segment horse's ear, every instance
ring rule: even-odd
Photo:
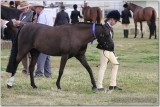
[[[128,1],[124,1],[125,5],[126,4],[130,3]]]

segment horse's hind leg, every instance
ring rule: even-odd
[[[142,22],[140,22],[141,34],[141,38],[143,38],[143,29]]]
[[[152,35],[151,32],[151,27],[150,26],[151,24],[148,20],[147,23],[149,28],[150,34],[149,38],[150,40]]]
[[[33,88],[37,88],[34,81],[34,77],[33,74],[35,67],[39,54],[39,52],[37,50],[33,49],[30,51],[31,55],[31,61],[29,66],[30,76],[31,85]]]
[[[156,29],[156,24],[155,27],[155,40],[157,38]]]
[[[93,85],[92,90],[96,90],[97,89],[94,77],[91,69],[88,63],[87,63],[85,55],[78,55],[80,56],[76,56],[76,57],[87,70],[90,76],[91,81],[92,85]]]
[[[61,89],[60,84],[61,77],[63,73],[64,69],[65,66],[68,59],[68,55],[62,55],[60,64],[59,73],[58,80],[57,78],[56,84],[58,89]]]
[[[133,38],[136,38],[137,34],[137,22],[135,22],[135,37]]]

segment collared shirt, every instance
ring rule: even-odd
[[[108,24],[110,28],[110,33],[112,39],[113,37],[113,29],[110,23],[108,21],[107,24]]]
[[[113,29],[110,23],[108,22],[107,21],[108,26],[109,26],[111,38],[113,38],[113,33],[114,35],[113,30]]]
[[[50,15],[46,13],[48,12],[45,12],[44,8],[40,13],[38,18],[37,23],[44,24],[49,26],[53,26],[53,17]]]
[[[29,22],[32,22],[33,12],[30,8],[28,11],[29,12],[23,13],[21,13],[19,19],[21,21],[20,24],[21,25],[25,24]]]

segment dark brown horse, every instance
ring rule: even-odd
[[[102,17],[102,12],[100,8],[99,7],[95,7],[86,6],[82,7],[82,13],[84,18],[84,22],[90,21],[91,22],[97,23],[101,23]]]
[[[142,33],[143,29],[142,22],[145,21],[147,21],[148,27],[149,25],[150,34],[149,39],[151,39],[151,36],[154,35],[154,31],[155,33],[155,40],[156,38],[156,10],[155,12],[154,8],[150,7],[147,7],[143,8],[132,3],[126,3],[128,9],[129,9],[133,12],[133,16],[135,25],[135,39],[137,35],[137,22],[140,22],[141,34],[141,38],[143,38],[143,31]]]
[[[43,53],[53,56],[61,56],[60,68],[59,69],[59,75],[56,84],[58,89],[61,89],[60,84],[61,77],[63,73],[64,68],[68,59],[72,57],[76,57],[87,70],[90,76],[91,82],[93,86],[92,89],[96,91],[96,86],[94,77],[91,69],[87,62],[85,57],[85,53],[87,48],[87,44],[97,38],[98,39],[102,36],[106,36],[108,37],[108,42],[106,42],[110,45],[114,44],[112,40],[108,34],[110,32],[106,31],[106,30],[104,26],[100,24],[86,23],[79,23],[72,25],[71,24],[53,27],[41,24],[35,24],[31,23],[24,26],[19,31],[16,39],[12,47],[11,54],[8,65],[6,71],[12,73],[11,77],[7,84],[9,88],[10,87],[11,87],[14,80],[14,76],[16,72],[17,67],[19,63],[28,52],[30,52],[31,56],[31,62],[29,66],[31,85],[33,88],[37,88],[36,84],[35,86],[34,78],[33,74],[36,62],[40,52]],[[11,23],[13,22],[8,22]]]

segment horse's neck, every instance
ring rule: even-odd
[[[95,39],[94,34],[94,32],[96,37],[97,35],[97,27],[95,27],[94,31],[93,28],[93,24],[89,23],[84,25],[83,24],[82,29],[86,30],[86,35],[87,35],[89,36],[85,36],[88,43],[89,42],[90,42],[94,40]]]
[[[132,12],[134,13],[137,9],[141,8],[143,8],[134,4],[130,4],[132,5],[129,7]]]
[[[90,7],[88,6],[84,8],[84,17],[88,19],[90,19]]]

